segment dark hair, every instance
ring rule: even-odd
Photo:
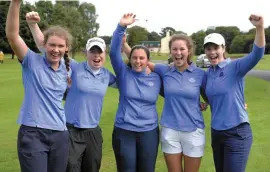
[[[70,69],[70,60],[68,56],[68,51],[66,51],[63,58],[64,58],[66,68],[67,72],[67,80],[68,86],[70,86],[72,82],[71,78],[72,77],[68,76],[68,73]],[[64,95],[64,99],[65,101],[67,94],[67,90]]]
[[[191,60],[194,55],[195,47],[194,43],[191,37],[188,36],[183,34],[175,34],[177,35],[173,35],[170,40],[169,42],[169,46],[170,52],[171,54],[171,50],[172,44],[174,41],[181,40],[185,41],[188,49],[190,53],[189,52],[188,58],[187,60],[189,64],[190,64],[192,60]]]
[[[64,59],[67,72],[68,71],[70,70],[70,60],[68,56],[68,51],[66,51],[63,57],[64,57]]]
[[[131,67],[130,59],[131,59],[132,54],[134,51],[135,50],[139,49],[143,49],[147,56],[147,59],[150,60],[150,52],[146,46],[142,45],[136,45],[134,46],[133,46],[130,52],[129,57],[129,61],[127,65],[130,67]]]

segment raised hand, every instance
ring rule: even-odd
[[[39,22],[40,22],[40,17],[38,13],[33,11],[32,12],[28,12],[26,15],[26,20],[28,24],[35,24]]]
[[[135,20],[136,15],[132,13],[126,13],[128,14],[124,14],[123,16],[120,20],[119,24],[122,26],[127,26],[132,24],[136,21]]]
[[[249,19],[252,24],[256,27],[264,27],[264,20],[262,16],[251,14],[253,15],[250,15]]]

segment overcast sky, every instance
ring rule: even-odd
[[[128,12],[134,12],[139,20],[134,24],[146,27],[148,31],[155,31],[159,33],[163,27],[169,26],[174,28],[174,29],[183,31],[189,34],[189,35],[202,29],[206,29],[210,26],[238,26],[241,31],[246,31],[252,28],[252,26],[248,19],[249,15],[253,13],[264,16],[265,26],[270,26],[270,0],[86,0],[80,0],[80,2],[90,2],[95,5],[97,12],[99,16],[97,20],[100,25],[98,33],[99,36],[106,35],[112,35],[113,32],[122,15]],[[25,0],[29,2],[34,2],[38,0]]]

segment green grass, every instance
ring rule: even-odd
[[[16,142],[18,129],[18,125],[16,123],[23,97],[23,90],[21,76],[21,68],[17,60],[6,59],[4,65],[0,65],[0,83],[1,87],[0,102],[0,113],[1,117],[0,126],[0,172],[19,172],[19,166],[17,157]],[[254,136],[254,140],[247,168],[247,172],[270,172],[270,136],[269,124],[270,118],[270,82],[251,77],[247,77],[246,82],[245,94],[248,105],[248,111]],[[104,101],[103,111],[100,124],[103,132],[104,141],[103,146],[103,155],[101,172],[115,172],[116,168],[114,156],[111,144],[111,138],[114,119],[117,108],[118,98],[118,94],[117,90],[109,88]],[[204,115],[206,126],[206,142],[205,155],[202,160],[200,172],[214,172],[214,168],[210,140],[210,114],[207,110]],[[156,172],[166,172],[166,167],[163,156],[160,149],[159,150],[156,167]],[[159,114],[161,112],[163,104],[163,99],[159,98],[157,105]],[[105,66],[112,71],[109,61],[108,61]],[[83,60],[82,56],[79,60]]]
[[[265,55],[255,67],[254,69],[261,70],[270,70],[270,55]]]

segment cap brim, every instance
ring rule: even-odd
[[[95,43],[91,45],[90,45],[87,50],[88,51],[92,48],[96,46],[100,48],[102,52],[105,51],[105,46],[104,48],[103,44],[99,43]]]
[[[204,45],[205,46],[207,44],[212,44],[219,45],[223,45],[223,43],[217,43],[219,42],[208,40],[210,41],[205,42]]]

